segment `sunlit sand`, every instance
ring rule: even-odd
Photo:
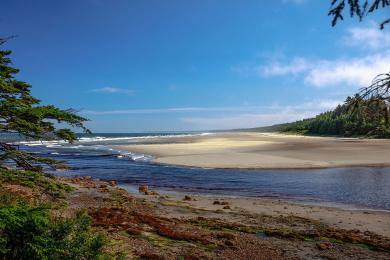
[[[148,154],[155,156],[154,162],[168,164],[197,167],[224,168],[248,168],[271,169],[306,168],[339,167],[366,166],[390,166],[389,154],[390,148],[390,140],[361,139],[347,138],[310,137],[275,134],[253,133],[229,133],[207,136],[200,136],[188,138],[174,138],[167,140],[158,140],[153,143],[145,144],[136,144],[119,146],[119,149],[134,152]]]

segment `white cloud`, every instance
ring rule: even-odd
[[[242,106],[220,107],[183,107],[167,108],[145,109],[133,109],[105,111],[82,111],[82,114],[95,115],[99,116],[119,114],[125,115],[140,114],[152,114],[175,113],[188,116],[183,116],[179,119],[188,125],[188,128],[203,130],[206,129],[225,129],[240,128],[264,126],[269,125],[294,121],[314,116],[322,112],[330,110],[334,108],[342,102],[338,100],[326,99],[321,100],[312,100],[298,104],[292,105],[285,105],[275,104],[267,106]],[[209,115],[213,112],[213,116]]]
[[[308,70],[310,67],[307,60],[303,58],[295,58],[292,60],[287,64],[279,62],[275,62],[268,64],[264,66],[260,66],[255,69],[257,72],[263,76],[267,77],[276,76],[281,76],[290,75],[288,74],[296,75]]]
[[[274,124],[290,122],[307,118],[315,116],[318,112],[302,111],[298,111],[289,109],[285,109],[280,111],[265,113],[249,113],[231,116],[213,117],[187,117],[180,119],[185,123],[190,124],[193,128],[200,129],[226,129],[249,128],[256,127],[273,125]]]
[[[279,76],[302,76],[305,83],[308,85],[316,87],[341,86],[345,85],[357,88],[363,87],[369,85],[374,77],[378,74],[390,70],[390,52],[370,55],[363,57],[346,59],[324,60],[320,60],[300,58],[295,58],[290,61],[285,63],[275,62],[258,67],[257,70],[260,75],[264,77]]]
[[[149,114],[172,113],[182,113],[205,112],[224,112],[235,111],[239,110],[242,111],[243,107],[176,107],[174,108],[166,108],[144,109],[131,109],[117,110],[101,111],[97,111],[87,110],[82,112],[83,114],[100,115],[126,114]]]
[[[279,58],[278,60],[270,60],[267,64],[263,64],[259,66],[252,66],[252,71],[262,77],[289,77],[293,76],[294,78],[301,77],[305,84],[316,87],[323,87],[334,86],[359,88],[368,86],[378,74],[390,71],[390,32],[385,30],[381,31],[376,24],[372,24],[364,27],[352,27],[347,30],[346,35],[342,40],[343,45],[356,48],[360,48],[372,51],[364,56],[354,56],[350,58],[326,59],[317,59],[302,57],[296,57],[286,61],[286,57]]]
[[[371,25],[364,27],[352,27],[347,30],[347,36],[343,38],[342,42],[348,46],[358,47],[366,49],[370,49],[375,50],[389,48],[390,46],[390,32],[385,30],[380,30],[377,24],[372,23]]]
[[[316,116],[320,113],[333,109],[342,102],[338,100],[324,99],[326,100],[313,100],[300,104],[288,106],[284,105],[274,105],[260,111],[251,111],[234,115],[226,116],[190,116],[181,118],[181,121],[190,125],[194,129],[204,130],[211,129],[217,130],[218,129],[226,129],[249,128],[265,126],[295,121]]]
[[[174,113],[192,113],[213,112],[217,112],[224,113],[228,112],[233,113],[244,113],[242,112],[251,113],[258,113],[259,111],[272,110],[280,110],[285,108],[297,110],[310,110],[323,111],[332,109],[342,102],[338,100],[325,99],[323,100],[314,100],[306,102],[296,105],[292,106],[280,105],[276,104],[268,106],[245,106],[217,107],[177,107],[171,108],[139,109],[133,109],[113,110],[103,111],[85,110],[80,112],[83,114],[96,115],[135,114],[151,114]]]
[[[339,85],[346,84],[350,86],[363,87],[368,86],[376,75],[388,71],[390,68],[390,54],[382,55],[378,54],[364,57],[346,60],[324,61],[317,62],[309,71],[305,77],[305,83],[318,87],[324,87],[332,85]]]
[[[105,87],[101,88],[98,88],[90,90],[93,92],[102,93],[116,93],[129,94],[133,94],[133,91],[128,89],[117,88],[113,87]]]

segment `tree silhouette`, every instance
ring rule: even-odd
[[[349,9],[349,15],[352,17],[358,17],[360,21],[366,16],[381,8],[385,8],[390,6],[390,0],[363,0],[365,1],[357,0],[331,0],[331,8],[328,14],[329,16],[333,16],[332,26],[335,26],[339,20],[343,20],[344,18],[343,13],[345,9]],[[385,24],[390,23],[390,17],[380,23],[380,29],[384,29]]]
[[[5,133],[15,133],[29,139],[40,140],[47,140],[58,139],[65,140],[69,142],[76,140],[76,134],[67,128],[56,128],[56,123],[66,123],[71,126],[81,128],[86,132],[90,132],[82,125],[87,119],[76,115],[74,110],[62,110],[52,105],[41,106],[39,100],[30,94],[31,86],[25,82],[17,80],[14,76],[20,70],[11,67],[11,60],[9,57],[12,51],[0,49],[0,132]],[[44,164],[54,167],[58,167],[62,165],[60,161],[39,157],[34,154],[19,150],[15,146],[4,141],[0,141],[0,167],[4,167],[5,162],[13,161],[19,167],[26,170],[37,171],[41,171]],[[8,39],[0,39],[0,48]]]
[[[349,15],[352,17],[358,17],[360,21],[365,17],[370,14],[380,9],[385,8],[389,9],[390,5],[390,0],[363,0],[365,1],[357,0],[331,0],[331,8],[328,15],[333,17],[332,22],[332,26],[335,26],[339,20],[344,20],[343,13],[345,8],[349,9]],[[386,106],[386,114],[388,114],[389,105],[390,101],[390,73],[382,73],[377,76],[368,87],[362,88],[359,93],[363,100],[367,100],[371,102],[383,101]],[[386,24],[390,23],[390,17],[380,23],[380,29],[383,30]]]

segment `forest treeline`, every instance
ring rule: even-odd
[[[374,97],[367,99],[363,99],[360,95],[356,95],[353,97],[348,97],[344,104],[337,106],[334,110],[322,113],[313,118],[306,119],[290,123],[275,125],[267,127],[254,128],[253,131],[268,132],[275,132],[290,133],[308,135],[324,135],[335,136],[356,137],[360,136],[380,138],[386,137],[390,137],[390,126],[389,121],[390,107],[389,103],[385,100]]]

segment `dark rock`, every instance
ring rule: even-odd
[[[108,184],[113,187],[117,185],[117,182],[115,181],[109,181]]]
[[[330,242],[318,242],[316,245],[318,249],[323,250],[328,250],[333,248],[334,247],[332,243]]]
[[[192,198],[190,196],[186,195],[183,199],[185,201],[192,201]]]
[[[148,192],[148,186],[144,185],[140,185],[142,186],[139,186],[139,191],[140,193],[144,193],[146,196]]]

